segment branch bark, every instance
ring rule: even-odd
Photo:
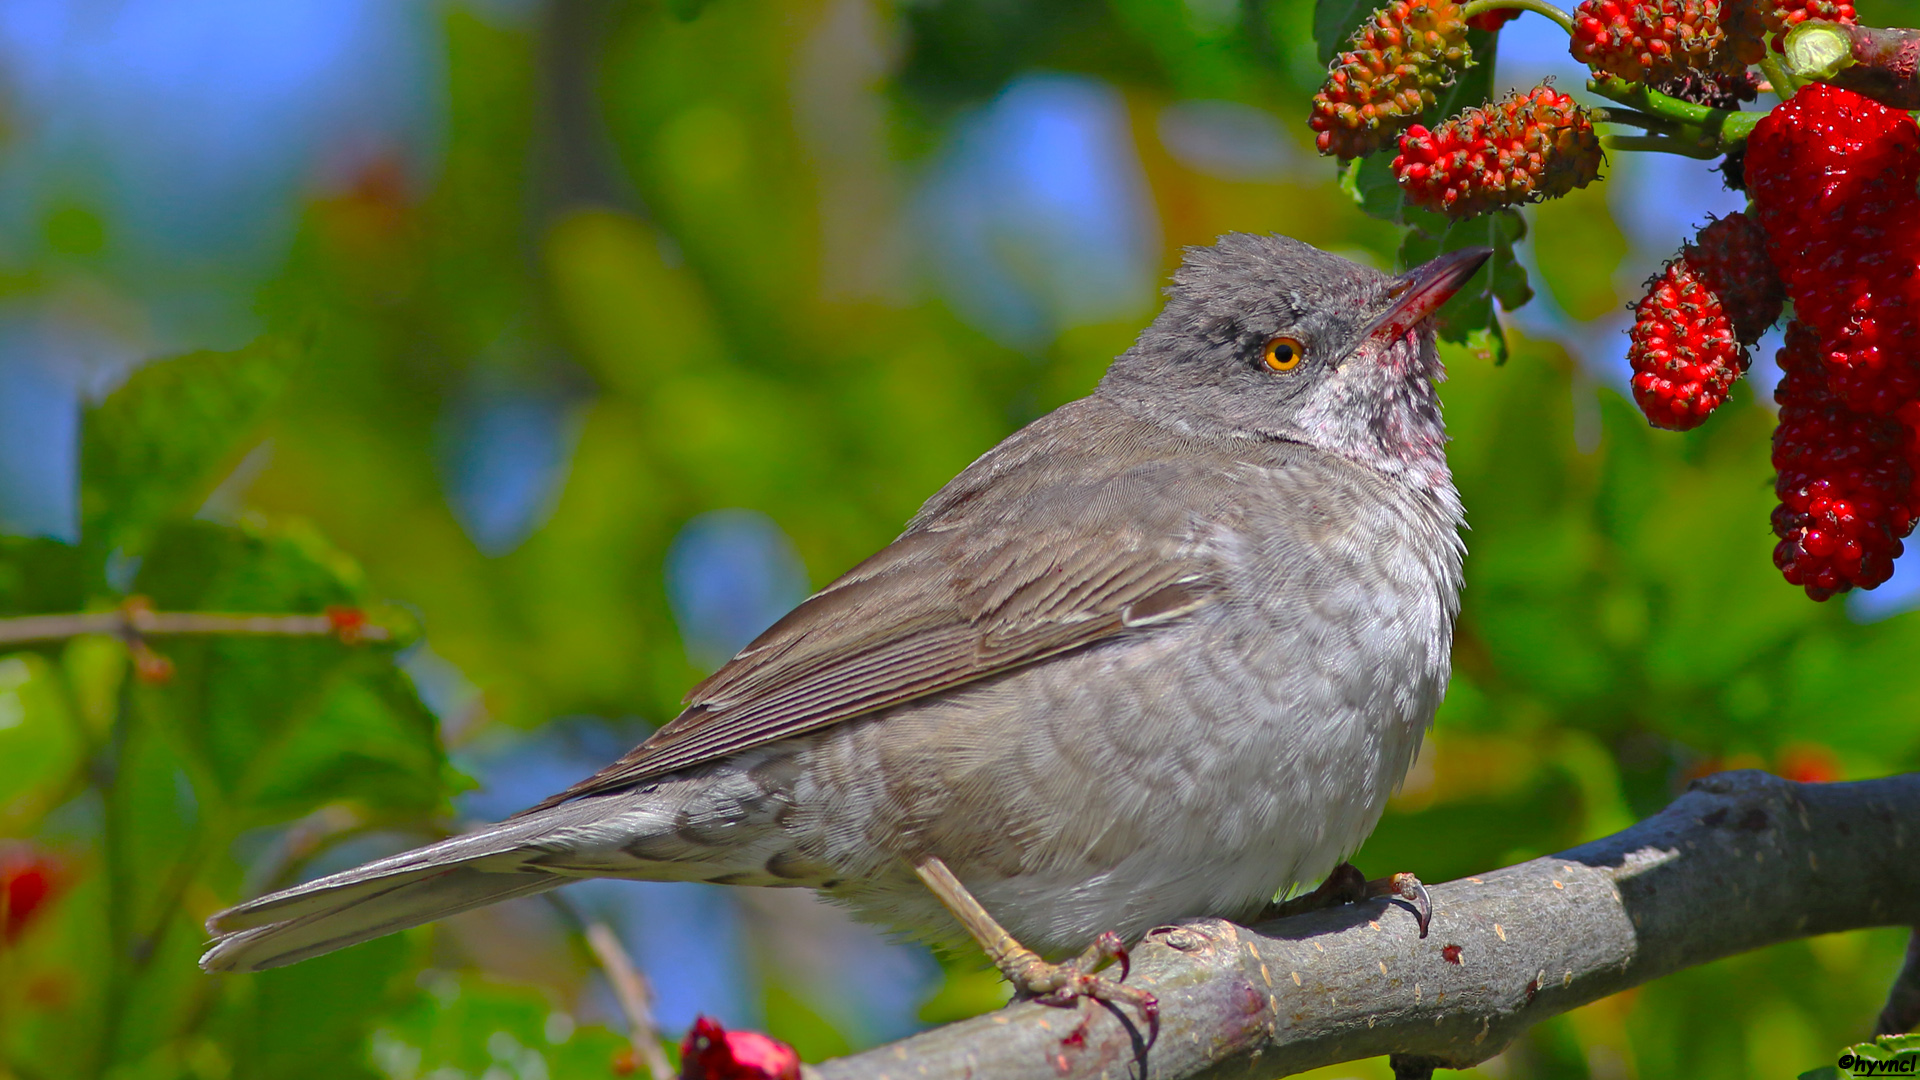
[[[238,614],[191,612],[155,612],[135,603],[109,611],[0,618],[0,645],[42,641],[55,641],[82,635],[112,635],[130,639],[159,636],[194,635],[247,636],[338,636],[351,641],[385,641],[392,635],[386,627],[365,622],[355,609],[341,609],[325,614]]]
[[[1100,1011],[1077,1038],[1075,1013],[1027,1002],[809,1068],[813,1080],[899,1080],[966,1076],[1004,1078],[1281,1076],[1361,1058],[1393,1054],[1396,1076],[1425,1076],[1435,1067],[1465,1068],[1495,1055],[1526,1028],[1541,1020],[1682,969],[1787,940],[1876,926],[1920,926],[1920,773],[1852,784],[1797,784],[1768,774],[1746,770],[1704,778],[1658,815],[1620,833],[1558,854],[1431,888],[1434,927],[1424,941],[1404,905],[1378,901],[1298,916],[1249,928],[1211,919],[1155,930],[1134,953],[1133,979],[1160,996],[1163,1032],[1150,1052],[1128,1014]]]

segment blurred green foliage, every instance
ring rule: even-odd
[[[266,333],[244,350],[185,355],[143,367],[84,417],[80,542],[0,537],[0,617],[110,609],[137,595],[168,611],[306,612],[374,604],[402,640],[164,639],[171,679],[143,682],[124,641],[86,636],[0,654],[0,836],[50,858],[57,889],[0,952],[0,1076],[149,1078],[606,1076],[622,1040],[575,1018],[588,991],[578,957],[504,972],[426,929],[260,976],[207,978],[194,967],[204,916],[241,896],[294,881],[332,849],[370,835],[438,836],[463,785],[445,747],[575,714],[665,720],[699,672],[681,647],[661,576],[668,543],[693,514],[733,506],[764,511],[789,534],[818,585],[886,542],[925,496],[1015,426],[1086,390],[1151,312],[1061,329],[1037,352],[1002,347],[903,276],[889,245],[912,221],[913,186],[957,122],[1024,71],[1083,72],[1120,88],[1159,230],[1161,268],[1227,229],[1280,231],[1384,265],[1473,241],[1503,249],[1491,286],[1457,301],[1445,396],[1455,469],[1473,527],[1454,681],[1429,748],[1359,863],[1440,880],[1569,846],[1659,809],[1691,776],[1734,764],[1773,767],[1806,778],[1876,777],[1920,764],[1920,615],[1863,625],[1781,583],[1769,562],[1769,415],[1746,391],[1700,432],[1657,433],[1553,343],[1499,330],[1492,302],[1522,303],[1529,287],[1511,253],[1518,214],[1452,228],[1405,213],[1375,176],[1309,161],[1261,178],[1218,176],[1171,153],[1155,123],[1176,100],[1222,98],[1270,110],[1303,148],[1305,104],[1329,42],[1367,6],[1160,0],[571,4],[555,0],[524,25],[451,3],[443,8],[446,131],[437,159],[400,160],[307,203],[295,246],[258,301]],[[1868,1031],[1903,941],[1888,931],[1794,944],[1688,972],[1543,1024],[1481,1073],[1491,1077],[1743,1077],[1815,1067]],[[485,553],[450,509],[443,457],[448,418],[474,385],[532,386],[565,399],[574,435],[551,512],[511,551]],[[1577,320],[1617,310],[1628,245],[1600,193],[1529,210],[1540,284]],[[806,987],[767,977],[764,1007],[771,1032],[818,1056],[862,1040]],[[479,688],[473,708],[436,718],[393,662],[416,613],[434,649]],[[970,959],[953,962],[922,1018],[947,1020],[998,1004],[998,982]],[[99,220],[60,205],[46,211],[51,260],[106,244]],[[1325,1074],[1388,1076],[1380,1060]]]

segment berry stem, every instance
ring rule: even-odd
[[[1589,110],[1592,120],[1597,123],[1609,123],[1635,126],[1645,130],[1671,134],[1680,134],[1688,126],[1669,119],[1622,107],[1608,108],[1594,108]]]
[[[1602,148],[1613,150],[1668,153],[1691,158],[1706,160],[1720,156],[1724,152],[1716,148],[1677,138],[1657,135],[1635,136],[1607,134],[1601,137]]]
[[[1783,101],[1791,97],[1800,84],[1778,57],[1771,54],[1764,58],[1758,64],[1775,94]]]
[[[1545,0],[1473,0],[1462,9],[1462,17],[1468,19],[1487,12],[1503,10],[1526,11],[1542,15],[1553,21],[1571,36],[1573,29],[1572,18],[1567,12]]]
[[[1712,153],[1689,152],[1687,156],[1717,156],[1742,143],[1765,113],[1727,110],[1691,103],[1611,75],[1598,74],[1587,83],[1590,91],[1642,113],[1669,121],[1671,133],[1702,148],[1712,147]],[[1662,145],[1664,152],[1683,152]],[[1634,148],[1623,144],[1619,148]]]

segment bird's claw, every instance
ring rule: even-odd
[[[1391,897],[1407,901],[1412,908],[1416,917],[1420,939],[1428,936],[1432,915],[1431,899],[1423,883],[1413,873],[1395,873],[1387,878],[1368,883],[1368,890],[1371,896]]]
[[[1047,963],[1034,956],[1017,971],[1007,973],[1021,995],[1040,1003],[1057,1007],[1077,1007],[1090,1000],[1132,1006],[1147,1024],[1146,1046],[1151,1047],[1157,1039],[1159,1031],[1159,1004],[1156,996],[1148,990],[1123,984],[1130,973],[1130,954],[1122,939],[1115,933],[1105,932],[1077,958],[1058,964]],[[1085,1020],[1063,1042],[1084,1041]],[[1118,964],[1119,976],[1115,978],[1098,973],[1110,961]]]
[[[1427,938],[1432,918],[1432,902],[1424,885],[1413,873],[1397,873],[1388,877],[1369,881],[1359,870],[1348,863],[1342,863],[1334,869],[1320,886],[1311,892],[1268,907],[1260,916],[1260,921],[1286,917],[1349,903],[1356,903],[1371,899],[1389,898],[1405,900],[1415,913],[1420,938]]]

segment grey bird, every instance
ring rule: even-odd
[[[684,711],[619,761],[508,821],[237,905],[210,918],[205,970],[257,972],[492,903],[594,876],[812,888],[872,921],[935,942],[978,941],[1020,991],[1058,1003],[1085,997],[1131,1002],[1154,1018],[1152,996],[1094,970],[1155,927],[1191,917],[1252,918],[1293,885],[1327,878],[1369,835],[1410,765],[1447,685],[1464,550],[1435,384],[1443,375],[1429,316],[1481,266],[1485,249],[1452,252],[1397,278],[1284,237],[1235,234],[1186,252],[1161,312],[1088,395],[1032,422],[978,459],[922,506],[897,539],[801,604],[688,694]]]

